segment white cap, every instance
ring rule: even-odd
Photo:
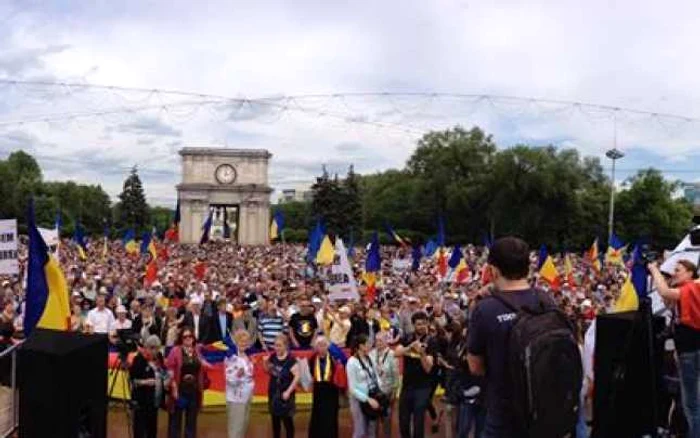
[[[190,303],[194,305],[194,304],[198,305],[202,305],[203,303],[203,302],[202,298],[196,295],[193,295],[190,300]]]
[[[126,314],[127,312],[127,311],[125,307],[126,306],[120,305],[116,307],[116,313],[119,314],[121,313]]]
[[[583,307],[591,307],[592,305],[591,300],[589,299],[587,299],[583,301],[581,305]]]

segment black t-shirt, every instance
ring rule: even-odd
[[[426,373],[420,361],[420,356],[411,350],[404,353],[404,369],[402,381],[403,388],[421,388],[430,387],[434,381],[432,373]],[[431,356],[435,359],[437,347],[433,339],[426,336],[421,338],[421,342],[426,344],[426,354]],[[408,346],[420,338],[414,333],[402,337],[400,342],[402,346]]]
[[[301,348],[306,348],[310,347],[312,339],[318,328],[318,322],[313,314],[306,316],[304,316],[299,313],[294,313],[290,319],[289,325],[293,331],[295,337]]]
[[[497,299],[492,297],[485,297],[474,309],[470,318],[468,334],[468,352],[473,355],[482,357],[485,361],[486,373],[486,404],[487,416],[485,428],[491,435],[506,438],[520,436],[512,427],[510,401],[512,397],[508,374],[507,353],[506,349],[510,332],[516,318],[516,314]],[[538,300],[536,292],[530,288],[525,290],[504,292],[513,304],[520,306],[537,306]]]

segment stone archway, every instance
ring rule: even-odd
[[[201,237],[202,227],[211,210],[215,213],[215,237],[222,237],[220,229],[225,223],[229,228],[231,233],[229,239],[244,245],[256,245],[269,243],[270,203],[270,195],[272,191],[268,184],[268,162],[272,155],[266,150],[252,149],[204,148],[185,148],[179,151],[182,161],[182,181],[177,187],[180,202],[181,220],[179,230],[181,243],[198,243]]]

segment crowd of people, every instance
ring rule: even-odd
[[[168,437],[195,437],[209,365],[201,352],[202,344],[232,343],[236,353],[226,359],[226,394],[229,437],[245,437],[254,387],[252,353],[266,352],[263,366],[269,375],[268,402],[274,437],[295,437],[295,392],[305,382],[313,393],[309,437],[338,437],[338,416],[346,393],[355,437],[396,436],[391,420],[397,411],[400,437],[416,437],[443,429],[446,437],[498,437],[519,436],[508,421],[508,388],[503,347],[513,312],[491,298],[494,285],[525,303],[536,299],[534,288],[541,288],[548,295],[547,304],[559,308],[567,317],[582,347],[586,330],[598,314],[612,311],[628,272],[623,265],[598,268],[584,256],[570,254],[571,275],[564,275],[564,258],[553,258],[562,275],[556,287],[538,276],[538,255],[517,239],[499,239],[492,248],[468,246],[463,251],[470,275],[459,282],[440,277],[437,257],[423,257],[418,267],[394,261],[411,258],[410,248],[386,246],[381,249],[382,266],[375,296],[371,301],[361,280],[366,250],[355,247],[351,262],[359,283],[359,301],[329,301],[324,279],[328,273],[307,263],[306,246],[289,244],[247,247],[217,241],[198,246],[157,242],[157,280],[145,280],[148,256],[128,254],[120,241],[110,242],[105,252],[101,243],[90,244],[84,260],[69,240],[63,240],[56,251],[71,292],[71,330],[108,335],[114,345],[120,342],[119,333],[125,329],[134,334],[141,347],[131,365],[132,397],[135,406],[134,437],[156,437],[158,412],[164,406],[169,415]],[[0,317],[0,342],[7,345],[22,337],[23,272],[26,267],[26,248],[19,248],[21,276],[2,279],[3,308]],[[592,365],[585,358],[580,421],[575,436],[588,436],[592,390]],[[664,298],[679,300],[680,291],[666,286]],[[295,359],[296,350],[313,350],[310,360]],[[699,332],[693,328],[690,337],[696,343]],[[697,427],[697,413],[686,411],[694,422]]]

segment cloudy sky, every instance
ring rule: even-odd
[[[643,167],[656,166],[672,178],[700,181],[700,58],[695,56],[700,38],[700,2],[603,1],[538,1],[356,0],[349,2],[311,0],[201,1],[82,1],[6,0],[0,2],[0,155],[22,148],[38,157],[48,179],[69,179],[100,184],[115,196],[129,167],[139,165],[150,202],[172,206],[179,174],[178,149],[185,146],[217,146],[266,148],[274,154],[270,172],[271,183],[277,189],[308,184],[325,163],[332,172],[343,172],[351,162],[363,173],[403,166],[421,134],[428,129],[480,125],[493,135],[502,148],[521,142],[579,148],[582,154],[601,156],[615,144],[626,152],[620,179]],[[612,107],[604,108],[550,101],[593,103]],[[629,112],[625,108],[660,114]]]

